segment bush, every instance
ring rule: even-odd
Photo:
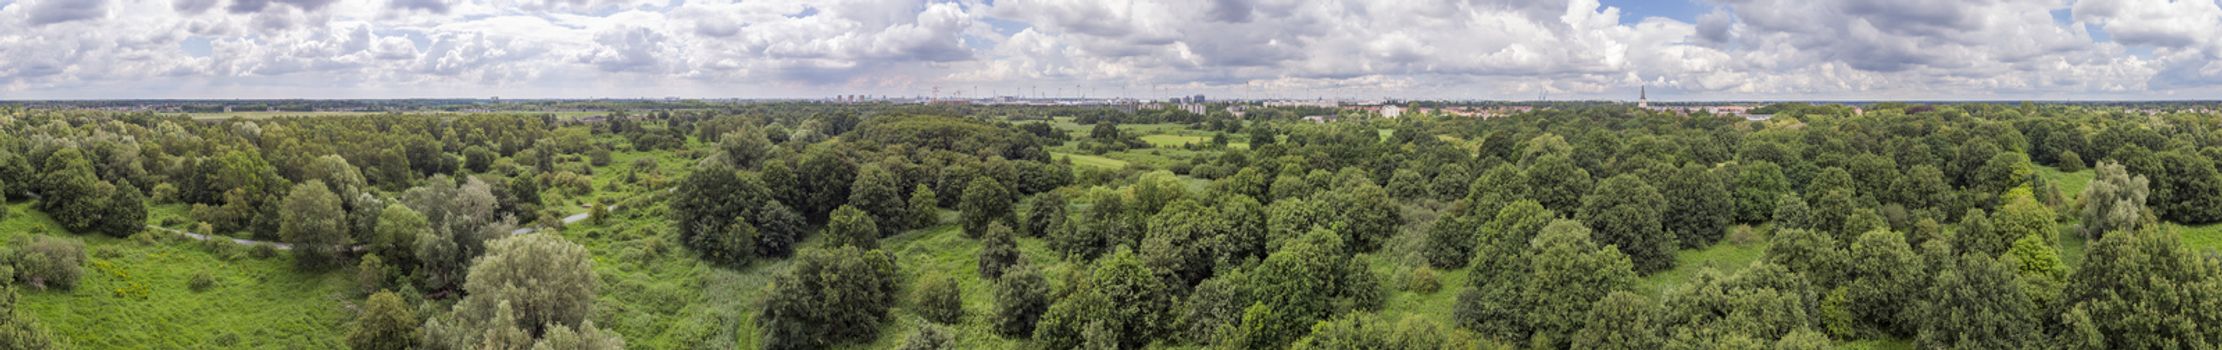
[[[945,324],[954,324],[963,316],[961,292],[953,279],[945,275],[937,275],[926,278],[916,292],[916,303],[919,314],[930,320]]]
[[[216,287],[217,282],[213,276],[206,271],[196,271],[190,278],[187,285],[190,290],[194,292],[202,292]]]
[[[28,242],[23,243],[13,258],[17,279],[26,284],[40,290],[51,288],[66,290],[74,288],[83,270],[82,264],[87,260],[83,243],[72,239],[44,236],[29,236]]]
[[[948,331],[939,326],[933,325],[924,325],[919,328],[917,332],[906,338],[899,349],[904,350],[927,350],[950,349],[956,348],[952,336],[948,334]]]
[[[1422,266],[1412,270],[1406,285],[1406,290],[1422,294],[1431,294],[1439,290],[1441,286],[1439,279],[1436,272],[1432,267]]]
[[[266,259],[273,258],[279,255],[277,250],[274,246],[267,244],[254,244],[252,248],[249,249],[251,256],[257,259]]]

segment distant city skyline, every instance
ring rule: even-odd
[[[127,0],[0,0],[0,100],[72,99],[639,98],[826,98],[839,95],[984,97],[1023,96],[1164,98],[1199,94],[1228,99],[1594,100],[1633,101],[1647,85],[1651,101],[2018,101],[2197,100],[2222,98],[2222,24],[2222,3],[2215,0],[2046,0],[1964,1],[1879,0],[1212,0]]]

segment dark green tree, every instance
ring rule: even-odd
[[[1791,194],[1793,189],[1789,179],[1785,176],[1781,167],[1772,162],[1757,161],[1739,166],[1735,187],[1735,195],[1737,218],[1740,222],[1754,224],[1763,223],[1773,219],[1772,215],[1780,196]]]
[[[1036,324],[1050,306],[1048,281],[1042,277],[1039,269],[1021,264],[1008,269],[995,282],[995,314],[994,323],[996,332],[1006,337],[1023,338],[1033,334]]]
[[[1523,321],[1533,333],[1526,339],[1537,340],[1550,347],[1563,347],[1573,334],[1580,329],[1596,301],[1616,291],[1630,290],[1635,280],[1634,265],[1626,255],[1598,244],[1590,239],[1590,230],[1579,222],[1568,220],[1558,220],[1545,227],[1530,244],[1526,255],[1530,258],[1528,282],[1518,295],[1515,304],[1525,310]]]
[[[850,191],[847,203],[865,211],[873,216],[881,232],[892,233],[901,232],[910,228],[907,223],[912,216],[908,213],[909,207],[899,191],[901,182],[895,173],[875,164],[868,164],[861,168]]]
[[[2090,242],[2084,262],[2068,280],[2062,299],[2070,319],[2068,334],[2080,335],[2076,342],[2096,348],[2202,348],[2222,344],[2222,330],[2208,325],[2222,324],[2222,313],[2210,307],[2190,306],[2222,295],[2222,277],[2213,272],[2222,264],[2211,256],[2185,247],[2177,233],[2165,228],[2148,226],[2137,231],[2116,231],[2102,234],[2098,240]]]
[[[1812,230],[1796,229],[1782,229],[1774,233],[1766,250],[1764,260],[1805,276],[1816,285],[1824,288],[1833,287],[1842,281],[1851,264],[1850,257],[1834,236]]]
[[[1034,237],[1039,238],[1052,237],[1055,230],[1064,228],[1069,220],[1067,212],[1068,203],[1064,195],[1055,191],[1043,193],[1033,196],[1032,201],[1028,204],[1026,213],[1022,218],[1021,233],[1028,237]]]
[[[999,223],[1007,225],[1015,225],[1015,206],[1013,194],[1008,188],[995,179],[983,176],[971,180],[962,196],[959,206],[964,231],[967,237],[976,238],[992,224]]]
[[[418,320],[413,309],[398,295],[390,291],[379,291],[365,300],[362,313],[358,318],[355,327],[347,334],[347,342],[352,349],[400,350],[412,348],[417,337]]]
[[[910,224],[905,226],[922,228],[934,226],[940,224],[941,216],[937,194],[928,186],[924,184],[917,184],[908,199],[908,209],[906,213],[911,215],[905,219]]]
[[[1578,219],[1594,229],[1598,243],[1616,247],[1634,262],[1638,273],[1646,274],[1671,268],[1674,264],[1672,253],[1675,246],[1673,238],[1664,229],[1661,219],[1666,209],[1666,200],[1657,190],[1633,175],[1624,174],[1604,181],[1595,191],[1584,197]],[[1685,211],[1691,208],[1677,208]]]
[[[1861,235],[1850,247],[1849,279],[1844,289],[1852,306],[1851,310],[1861,327],[1876,333],[1897,337],[1912,337],[1921,319],[1916,306],[1924,296],[1924,289],[1927,278],[1925,274],[1926,268],[1900,233],[1886,230],[1873,230]]]
[[[1691,163],[1683,166],[1672,176],[1664,178],[1659,186],[1666,198],[1666,208],[1672,208],[1674,215],[1662,215],[1664,228],[1678,238],[1681,247],[1690,248],[1703,247],[1719,240],[1726,234],[1729,224],[1735,219],[1737,200],[1736,194],[1729,190],[1730,180],[1721,172]]]
[[[978,271],[981,276],[991,280],[998,278],[1009,268],[1017,264],[1021,257],[1016,242],[1015,234],[1010,228],[999,223],[995,223],[990,225],[986,232],[981,238],[982,247],[978,257]]]
[[[1591,305],[1580,330],[1572,335],[1572,349],[1654,349],[1663,345],[1664,339],[1656,319],[1661,311],[1658,304],[1643,296],[1624,291],[1615,291]]]
[[[862,249],[877,249],[881,233],[877,230],[877,226],[870,214],[850,206],[843,206],[833,212],[821,235],[825,237],[827,246],[831,247],[852,246]]]
[[[1544,156],[1538,159],[1521,174],[1524,181],[1524,189],[1528,198],[1534,199],[1547,208],[1564,213],[1571,213],[1581,206],[1581,200],[1584,195],[1591,192],[1593,181],[1589,172],[1577,166],[1570,160],[1554,154]]]
[[[898,273],[895,263],[888,254],[876,250],[866,251],[853,246],[835,246],[828,249],[807,249],[800,252],[790,268],[777,274],[767,288],[765,296],[758,304],[756,317],[761,343],[765,349],[812,349],[876,338],[882,323],[889,319],[888,310],[897,301]]]
[[[961,291],[954,280],[948,276],[939,274],[934,274],[923,278],[915,292],[914,302],[918,309],[919,314],[929,320],[945,324],[954,324],[963,316],[962,299]]]
[[[2026,349],[2040,347],[2043,335],[2036,307],[2022,290],[2013,269],[1986,256],[1965,253],[1950,268],[1942,269],[1932,279],[1927,296],[1920,307],[1923,321],[1915,339],[1916,347],[1935,349]]]
[[[103,201],[99,214],[100,220],[94,224],[93,230],[115,237],[127,237],[144,229],[147,215],[145,204],[145,197],[138,188],[128,181],[120,181]]]

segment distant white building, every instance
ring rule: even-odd
[[[1402,107],[1394,105],[1384,105],[1379,112],[1384,118],[1400,118],[1404,113],[1405,109]]]
[[[1205,105],[1201,103],[1187,103],[1179,105],[1180,110],[1185,111],[1192,114],[1201,115],[1205,114],[1206,110],[1207,110]]]

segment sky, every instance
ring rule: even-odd
[[[1152,98],[1201,94],[1217,98],[1572,99],[1632,100],[1640,88],[1657,100],[2222,100],[2222,0],[616,0],[0,0],[0,100],[182,98],[818,98],[838,95],[979,97],[995,95]]]

